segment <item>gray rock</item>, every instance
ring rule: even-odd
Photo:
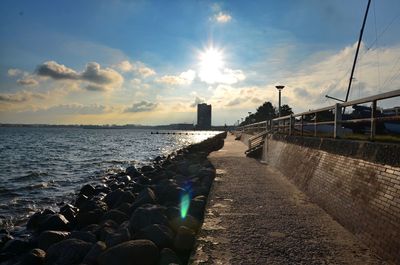
[[[164,214],[165,210],[165,209],[159,206],[153,205],[145,205],[142,207],[137,208],[135,212],[132,215],[130,219],[130,223],[129,227],[130,231],[134,233],[135,232],[140,230],[146,227],[147,226],[154,224],[162,224],[166,225],[168,224],[168,220]]]
[[[61,214],[54,214],[52,215],[51,215],[47,218],[40,224],[39,231],[51,230],[58,231],[68,231],[70,230],[69,221]]]
[[[121,229],[115,232],[108,235],[105,240],[107,247],[111,247],[129,240],[131,239],[131,236],[129,231],[126,227],[125,229]]]
[[[160,258],[158,264],[159,265],[163,265],[178,264],[178,265],[182,264],[182,263],[174,251],[168,248],[163,248],[160,254]]]
[[[39,248],[34,248],[36,249],[32,249],[29,253],[25,254],[20,263],[18,264],[21,265],[40,265],[44,264],[46,253],[45,251]]]
[[[132,213],[139,207],[145,204],[155,204],[156,202],[156,196],[153,190],[149,188],[147,188],[142,191],[139,194],[135,201],[132,205],[130,209],[131,213]]]
[[[174,246],[177,250],[184,251],[188,251],[192,249],[195,241],[195,232],[192,230],[184,226],[180,226],[178,230],[174,241]]]
[[[92,244],[83,241],[78,239],[67,239],[53,245],[47,250],[47,255],[45,260],[45,264],[48,265],[53,264],[62,265],[79,264],[90,250],[92,246]]]
[[[127,215],[119,210],[114,209],[107,212],[103,215],[102,220],[110,220],[114,221],[118,224],[120,224],[129,219]]]
[[[135,235],[135,239],[146,239],[150,240],[156,244],[159,248],[160,249],[171,247],[172,247],[174,238],[174,234],[171,229],[164,225],[157,224],[153,224],[142,229],[136,234]]]
[[[61,231],[54,231],[48,230],[41,233],[38,238],[38,247],[43,250],[47,250],[50,246],[63,240],[67,238],[70,234],[69,232]]]
[[[106,247],[106,245],[104,242],[100,241],[99,241],[94,244],[93,244],[91,248],[84,258],[82,262],[84,264],[90,265],[94,265],[97,264],[97,259],[100,254],[105,251]]]
[[[26,226],[28,230],[32,230],[34,231],[38,230],[40,226],[49,216],[49,215],[50,214],[41,212],[37,212],[31,216],[28,221]]]
[[[141,174],[137,169],[135,166],[131,166],[127,167],[125,171],[127,175],[128,175],[134,178],[141,176]]]
[[[158,262],[159,251],[157,247],[154,243],[149,240],[132,240],[117,245],[108,249],[102,254],[97,259],[99,265],[154,265]]]
[[[104,213],[103,211],[99,210],[94,210],[96,211],[82,212],[78,212],[78,213],[76,217],[76,226],[79,228],[81,228],[89,225],[98,223],[101,219]]]
[[[136,198],[133,194],[133,193],[129,191],[124,191],[126,192],[123,192],[117,201],[113,206],[113,208],[119,207],[121,204],[128,203],[132,203],[134,202]]]
[[[181,216],[176,217],[170,220],[169,224],[173,231],[177,232],[181,226],[184,226],[189,228],[193,230],[194,231],[198,231],[198,230],[200,227],[200,221],[198,220],[194,217],[188,214],[187,214],[185,218],[181,218]]]
[[[95,243],[97,241],[96,236],[96,235],[91,232],[87,231],[72,231],[69,238],[73,238],[82,240],[83,241],[90,243]]]
[[[124,191],[121,189],[118,188],[112,191],[113,192],[108,193],[104,199],[109,208],[113,208],[113,207],[117,202],[122,195],[123,195]]]
[[[6,242],[1,250],[2,253],[8,253],[16,255],[18,255],[25,252],[31,247],[30,243],[24,240],[18,239],[13,239]]]
[[[95,193],[95,189],[92,185],[88,184],[87,184],[83,186],[80,191],[80,194],[84,195],[88,197],[92,197]]]

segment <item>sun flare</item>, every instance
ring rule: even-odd
[[[222,69],[223,69],[224,65],[223,55],[222,51],[213,47],[208,47],[208,48],[201,52],[200,51],[199,60],[199,66],[200,64],[199,74],[200,78],[208,83],[214,83],[220,78]]]

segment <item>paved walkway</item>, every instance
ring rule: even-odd
[[[319,207],[311,202],[307,197],[278,172],[256,160],[244,156],[246,146],[241,142],[235,141],[233,136],[228,136],[223,149],[213,153],[208,157],[216,168],[217,174],[211,193],[203,226],[199,234],[197,248],[192,258],[192,264],[332,264],[383,264],[366,247],[362,245],[348,232]]]

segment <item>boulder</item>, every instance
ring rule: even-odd
[[[136,178],[142,175],[137,169],[135,166],[130,166],[126,168],[125,173],[130,176],[134,178]]]
[[[65,204],[65,205],[61,207],[59,213],[63,215],[70,223],[75,221],[75,217],[78,210],[79,209],[70,204]]]
[[[135,201],[132,205],[130,209],[132,214],[138,207],[139,207],[145,204],[155,204],[156,202],[156,198],[155,194],[153,190],[149,188],[145,188],[147,189],[142,190],[139,194]]]
[[[114,203],[113,208],[119,207],[121,205],[125,203],[132,203],[134,202],[136,198],[133,194],[133,193],[129,191],[126,191],[122,193],[118,200]]]
[[[117,231],[108,235],[105,240],[106,245],[107,247],[111,247],[129,240],[131,239],[131,236],[129,231],[126,227],[125,229],[120,229]]]
[[[122,189],[116,188],[118,189],[113,190],[112,192],[108,193],[104,199],[109,208],[113,208],[113,207],[122,195],[124,193]]]
[[[105,212],[108,210],[108,207],[106,203],[100,200],[92,199],[82,203],[79,208],[79,210],[85,212],[99,210]]]
[[[6,242],[1,250],[2,253],[7,253],[15,255],[18,255],[25,252],[30,249],[31,245],[30,243],[24,240],[18,239],[13,239]]]
[[[42,222],[41,223],[38,230],[41,231],[49,230],[60,231],[68,231],[70,230],[69,221],[61,214],[54,214],[52,215],[48,215],[48,217]]]
[[[87,231],[72,231],[69,237],[70,238],[80,239],[81,240],[90,243],[95,243],[97,239],[96,240],[96,235],[94,233]]]
[[[119,210],[114,209],[105,213],[102,218],[103,221],[107,220],[111,220],[117,222],[115,223],[120,224],[129,219],[127,215]]]
[[[84,258],[82,262],[83,264],[90,265],[96,265],[97,263],[97,259],[100,254],[105,251],[106,247],[105,243],[101,241],[99,241],[94,244],[93,244],[91,248]]]
[[[158,260],[159,252],[158,248],[154,243],[149,240],[132,240],[122,243],[108,249],[99,256],[97,260],[99,265],[155,265]]]
[[[79,264],[90,250],[92,246],[92,244],[83,241],[78,239],[68,239],[57,243],[51,246],[47,251],[47,255],[45,260],[45,264],[48,265],[53,264],[62,265]]]
[[[37,212],[31,216],[28,221],[26,225],[26,228],[29,230],[35,231],[39,229],[42,223],[48,218],[50,214],[48,213],[41,212]]]
[[[101,219],[104,213],[103,211],[99,210],[93,210],[95,211],[83,212],[78,212],[78,213],[76,217],[76,226],[79,228],[81,228],[89,225],[98,223]]]
[[[92,185],[88,184],[87,184],[83,186],[80,191],[80,194],[84,195],[90,198],[91,197],[95,194],[95,189]]]
[[[48,230],[41,233],[38,238],[38,242],[37,244],[39,248],[43,250],[47,250],[50,246],[63,240],[67,238],[70,234],[69,232],[61,231],[54,231]]]
[[[153,242],[161,249],[169,247],[172,247],[174,238],[174,234],[170,228],[165,225],[159,224],[153,224],[142,229],[137,233],[135,235],[135,239],[147,239],[152,241]]]
[[[195,232],[191,229],[188,228],[184,226],[180,226],[178,230],[174,241],[174,246],[177,250],[182,251],[189,251],[192,249],[195,242]]]
[[[33,249],[28,253],[24,255],[19,265],[40,265],[44,264],[46,253],[45,251],[39,248],[34,248],[36,249]]]
[[[159,206],[153,205],[145,205],[142,207],[138,207],[132,215],[129,222],[129,228],[132,233],[133,233],[153,224],[161,224],[168,225],[168,220],[164,214],[165,210],[165,209]]]
[[[159,265],[163,265],[178,264],[178,265],[182,264],[182,263],[175,252],[172,250],[168,248],[163,248],[160,254],[160,258],[158,264]]]

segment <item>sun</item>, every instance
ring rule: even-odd
[[[222,50],[212,47],[207,47],[204,51],[200,52],[199,57],[199,67],[200,65],[199,73],[199,77],[204,81],[208,83],[213,83],[217,82],[220,78],[222,72],[221,72],[224,66],[223,54]]]

